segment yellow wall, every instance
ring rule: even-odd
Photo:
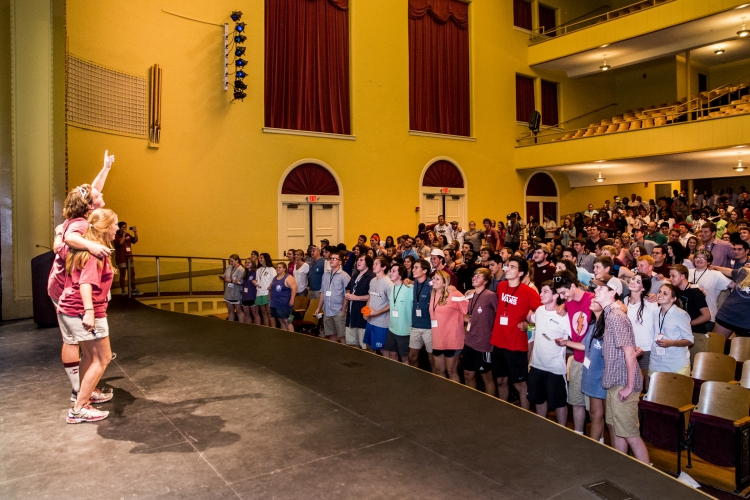
[[[724,64],[719,64],[711,67],[708,75],[709,85],[709,89],[713,89],[726,84],[747,83],[750,79],[750,59],[742,60]]]

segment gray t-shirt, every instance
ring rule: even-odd
[[[378,310],[382,309],[390,304],[390,300],[393,288],[393,282],[386,276],[380,279],[375,278],[370,281],[369,292],[369,306],[371,310]],[[374,326],[385,328],[389,327],[390,321],[390,314],[384,313],[366,320]]]
[[[350,276],[341,269],[332,274],[330,270],[324,274],[322,279],[321,292],[323,300],[323,312],[325,316],[334,316],[340,313],[342,309],[347,286],[350,280]]]

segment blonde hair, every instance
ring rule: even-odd
[[[438,305],[446,305],[448,297],[448,293],[447,289],[450,284],[450,277],[446,271],[442,270],[437,270],[433,276],[433,278],[438,277],[444,282],[444,286],[439,299],[438,300]],[[433,287],[431,294],[433,301],[436,291]]]
[[[83,238],[103,245],[113,249],[112,242],[109,238],[109,231],[111,227],[117,220],[117,216],[111,209],[100,208],[91,212],[88,218],[89,225],[83,235]],[[75,269],[83,269],[89,260],[91,255],[88,251],[71,249],[66,258],[66,270],[69,274]],[[111,255],[107,257],[114,273],[117,273],[117,267],[113,264]],[[103,263],[100,259],[97,265],[99,270],[103,268]]]
[[[83,184],[72,189],[67,195],[63,205],[63,216],[67,219],[81,218],[86,217],[89,212],[90,205],[93,203],[92,190],[92,186],[89,184]]]

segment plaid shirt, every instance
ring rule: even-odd
[[[602,386],[605,390],[615,386],[627,386],[628,378],[626,362],[622,347],[627,346],[636,347],[632,325],[626,313],[614,302],[606,307],[603,312],[605,319],[604,340],[603,345],[604,367]],[[636,365],[635,370],[635,380],[633,390],[639,393],[642,387],[642,377],[639,369]]]

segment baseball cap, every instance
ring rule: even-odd
[[[329,245],[329,240],[327,239],[321,239],[320,241],[323,247]]]
[[[454,225],[457,225],[460,223],[457,221],[451,221],[450,224],[452,225],[456,224]]]
[[[617,295],[622,295],[623,290],[622,283],[618,278],[614,277],[613,277],[607,282],[606,286],[610,288],[611,290],[615,291]]]
[[[436,255],[434,256],[444,257],[444,253],[442,250],[435,248],[431,251],[430,255]]]

